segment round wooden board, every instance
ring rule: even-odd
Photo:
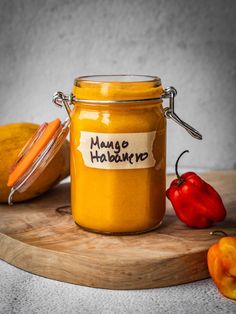
[[[70,214],[70,188],[69,184],[62,184],[37,199],[10,207],[6,205],[0,205],[0,258],[15,266],[38,275],[66,282],[95,287],[114,289],[135,289],[161,287],[190,282],[209,277],[206,261],[207,250],[211,244],[217,241],[219,237],[209,235],[210,231],[220,229],[231,235],[236,235],[236,171],[207,173],[201,176],[215,187],[221,195],[223,199],[228,212],[227,219],[211,228],[202,230],[190,229],[177,220],[169,202],[167,202],[167,213],[161,227],[155,231],[140,235],[132,236],[107,236],[85,232],[75,225]],[[172,178],[168,176],[168,185]]]

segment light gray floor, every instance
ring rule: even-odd
[[[7,314],[14,313],[18,314],[53,313],[59,314],[88,313],[93,313],[97,314],[104,313],[110,314],[117,313],[140,313],[144,314],[155,313],[197,313],[201,314],[206,313],[221,313],[225,314],[232,313],[236,314],[236,302],[223,297],[219,293],[211,279],[204,280],[189,284],[165,288],[144,290],[122,291],[89,288],[60,282],[36,276],[16,268],[0,260],[0,314]]]

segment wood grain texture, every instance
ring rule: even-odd
[[[218,236],[210,236],[209,231],[220,229],[231,235],[236,235],[236,171],[204,173],[202,177],[215,187],[221,195],[228,211],[227,220],[210,228],[201,230],[188,228],[177,219],[168,200],[167,204],[167,212],[161,227],[155,231],[140,235],[130,236],[108,236],[91,233],[84,231],[75,225],[70,214],[70,184],[62,184],[39,198],[10,207],[6,205],[0,205],[0,258],[15,266],[35,274],[58,280],[87,286],[114,289],[135,289],[161,287],[190,282],[209,277],[206,261],[207,250],[211,244],[218,240]],[[173,177],[168,177],[168,184]]]

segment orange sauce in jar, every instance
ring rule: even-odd
[[[77,78],[74,83],[73,94],[76,98],[86,100],[76,102],[71,117],[71,190],[72,212],[73,218],[76,223],[85,229],[96,232],[116,234],[139,233],[154,229],[161,224],[165,212],[166,144],[166,121],[162,105],[161,97],[163,90],[160,79],[156,77],[144,76],[112,76],[94,76]]]

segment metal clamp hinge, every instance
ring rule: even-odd
[[[71,110],[70,106],[72,103],[74,98],[73,94],[71,94],[68,96],[63,93],[59,91],[60,92],[56,92],[53,96],[53,103],[60,107],[64,106],[66,110],[69,117],[70,120],[71,118]]]
[[[110,104],[114,103],[135,102],[159,100],[167,98],[169,99],[169,107],[164,108],[164,110],[166,118],[170,118],[171,119],[182,127],[193,137],[197,139],[202,140],[202,135],[198,131],[178,117],[174,110],[174,99],[177,94],[177,90],[173,87],[169,87],[164,90],[164,95],[163,93],[162,97],[150,99],[136,100],[93,100],[77,99],[71,94],[68,96],[61,92],[56,92],[53,96],[53,101],[56,105],[61,107],[64,106],[70,119],[71,119],[71,110],[70,105],[75,101],[93,104],[93,103]]]
[[[194,128],[188,124],[178,117],[174,110],[174,101],[175,97],[177,94],[177,90],[173,87],[169,86],[171,87],[166,88],[165,91],[164,96],[163,94],[162,98],[169,98],[169,107],[164,108],[166,118],[170,118],[171,119],[186,130],[191,136],[199,140],[202,140],[202,135]]]

